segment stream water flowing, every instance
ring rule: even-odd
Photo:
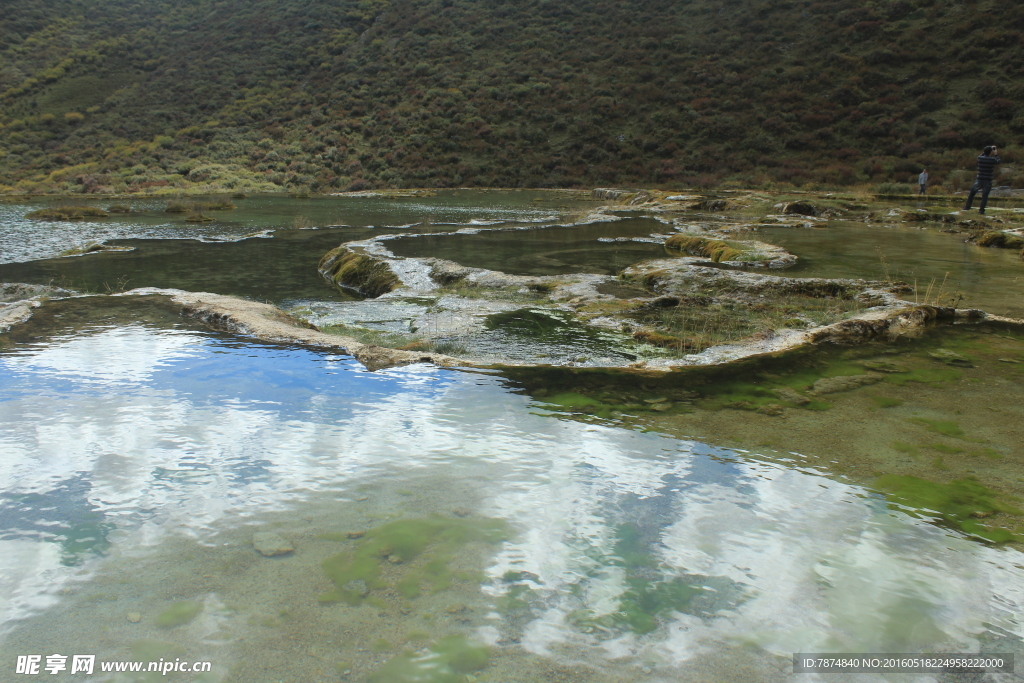
[[[565,682],[851,680],[850,676],[792,675],[793,652],[1024,652],[1024,558],[1014,544],[991,544],[832,466],[845,449],[798,432],[829,430],[825,412],[813,424],[798,415],[770,429],[771,448],[747,440],[726,445],[720,423],[704,438],[625,415],[578,410],[561,388],[541,391],[547,370],[444,369],[422,364],[371,372],[346,355],[214,332],[181,315],[165,296],[73,297],[46,302],[29,321],[4,334],[0,353],[0,659],[9,677],[18,655],[95,654],[98,661],[210,661],[211,672],[167,679],[211,681]],[[1,218],[2,281],[103,283],[131,272],[132,286],[179,287],[294,304],[346,298],[317,277],[315,263],[326,249],[384,228],[451,221],[459,228],[498,220],[519,228],[552,219],[556,199],[481,193],[430,198],[362,198],[363,208],[320,199],[322,216],[349,228],[290,230],[230,243],[196,242],[183,226],[102,228],[136,250],[59,259],[53,234],[19,248],[15,246],[50,227]],[[1019,424],[1022,340],[999,330],[999,350],[976,352],[973,369],[937,375],[936,393],[960,380]],[[993,429],[960,435],[1004,459],[1006,477],[1018,481],[1019,431]],[[223,237],[289,221],[299,200],[262,199],[243,229],[202,229]],[[831,252],[810,242],[826,231],[795,232],[787,248],[808,258],[807,274],[819,275]],[[925,363],[940,341],[886,352],[894,362]],[[1011,277],[985,259],[971,257],[960,267],[986,281]],[[874,420],[863,403],[837,404],[835,421]],[[266,534],[291,548],[275,556],[258,553],[253,538]],[[96,671],[96,681],[144,681],[163,676]],[[854,680],[961,680],[923,675],[863,675]],[[698,404],[690,417],[737,415],[748,413]],[[884,443],[902,438],[886,413]],[[650,231],[651,225],[626,222],[620,235]],[[639,404],[666,388],[637,386]],[[535,241],[524,247],[535,263],[542,249]],[[909,402],[914,384],[892,388]],[[49,680],[84,680],[63,670]],[[909,411],[896,421],[928,423]],[[956,349],[982,348],[973,336]]]

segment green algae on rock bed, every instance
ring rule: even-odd
[[[1010,362],[1024,359],[1024,334],[1019,326],[998,323],[924,329],[921,337],[849,347],[822,345],[731,363],[727,368],[687,367],[663,375],[639,370],[604,370],[577,368],[503,369],[503,373],[554,416],[581,421],[607,421],[743,450],[745,458],[806,465],[869,487],[881,476],[914,477],[927,483],[908,487],[916,496],[918,487],[931,490],[930,495],[980,504],[973,517],[959,518],[955,510],[946,513],[953,522],[937,521],[981,540],[1024,543],[1020,520],[1012,511],[1024,497],[1024,477],[1020,476],[1024,363]],[[828,380],[846,380],[843,391],[820,396],[813,389]],[[939,349],[971,357],[970,367],[949,366]],[[907,479],[881,480],[908,490]],[[829,417],[817,417],[813,409],[828,409]],[[983,490],[972,484],[947,484],[957,480],[975,481]],[[871,384],[860,384],[859,377],[872,376]],[[1002,510],[987,516],[985,505]]]
[[[441,638],[429,646],[417,651],[407,651],[392,659],[368,678],[369,683],[465,683],[472,679],[467,676],[486,667],[490,657],[490,648],[483,645],[474,645],[463,635],[450,635]]]
[[[990,542],[1020,541],[1018,530],[1021,526],[1024,511],[992,490],[973,479],[958,479],[945,484],[910,476],[903,476],[888,474],[875,479],[875,487],[884,492],[892,502],[918,510],[925,515],[935,513],[943,524]],[[998,515],[997,523],[981,521]]]
[[[174,604],[156,617],[155,624],[159,627],[165,629],[173,628],[188,623],[197,617],[202,612],[203,608],[202,603],[191,601],[181,601]]]
[[[678,368],[670,373],[654,375],[643,372],[560,368],[519,370],[510,368],[502,371],[510,376],[529,381],[529,392],[550,409],[607,418],[616,413],[686,413],[697,409],[714,411],[726,409],[777,412],[776,407],[810,410],[827,410],[832,404],[820,399],[821,395],[857,390],[871,384],[892,384],[948,382],[961,378],[962,370],[926,367],[931,362],[920,357],[917,361],[923,368],[908,363],[897,372],[865,374],[865,361],[870,365],[879,353],[890,350],[887,345],[876,344],[846,350],[842,359],[823,358],[822,349],[806,348],[731,363],[723,367],[694,366]],[[887,399],[886,405],[899,405],[899,400]],[[824,391],[825,380],[833,380]],[[862,381],[869,376],[874,382]],[[848,378],[854,381],[838,382]]]
[[[355,548],[332,556],[323,561],[323,570],[335,585],[334,589],[320,596],[320,602],[343,602],[359,605],[373,589],[396,590],[403,598],[411,599],[419,596],[423,590],[438,592],[448,587],[457,576],[449,566],[458,549],[472,542],[495,544],[508,539],[511,533],[503,520],[489,519],[452,519],[436,517],[432,518],[398,520],[370,530],[353,541]],[[395,567],[401,575],[392,585],[381,576],[383,566]],[[350,541],[348,534],[325,534],[327,540]]]

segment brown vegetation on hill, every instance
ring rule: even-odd
[[[973,178],[973,158],[984,144],[1006,146],[999,184],[1024,185],[1024,172],[1014,168],[1013,146],[1024,133],[1024,6],[1002,0],[718,0],[578,0],[310,0],[301,4],[276,0],[198,0],[185,4],[162,0],[21,0],[0,15],[0,192],[202,191],[210,189],[316,191],[391,187],[620,185],[801,187],[880,186],[902,191],[926,165],[936,188],[963,190]]]

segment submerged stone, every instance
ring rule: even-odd
[[[294,546],[278,534],[271,532],[258,532],[253,535],[252,545],[255,549],[263,555],[268,557],[281,555],[290,553],[294,551]]]
[[[958,353],[945,349],[939,349],[928,354],[933,358],[939,360],[949,365],[960,367],[974,367],[969,358]]]
[[[903,365],[882,360],[867,360],[860,363],[864,368],[872,371],[890,374],[893,373],[903,373],[908,371],[907,367]]]
[[[879,382],[882,378],[878,375],[868,375],[855,375],[824,378],[815,381],[810,393],[819,394],[828,394],[849,391],[864,386],[873,384]]]
[[[811,399],[788,387],[780,387],[772,390],[775,395],[781,400],[788,403],[792,403],[798,405],[806,405],[811,403]]]
[[[161,628],[172,628],[183,625],[190,622],[202,612],[203,606],[201,603],[190,601],[182,601],[176,603],[156,617],[155,624]]]

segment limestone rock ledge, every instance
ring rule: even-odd
[[[76,292],[53,286],[18,283],[0,283],[0,333],[5,332],[14,326],[25,322],[31,318],[35,308],[39,307],[44,299],[50,297],[74,296]]]
[[[273,305],[218,294],[147,288],[126,292],[122,295],[165,294],[182,307],[182,314],[199,320],[215,329],[252,336],[265,341],[284,343],[296,343],[317,347],[332,348],[353,356],[370,370],[416,363],[430,363],[440,366],[451,366],[461,364],[453,358],[442,354],[405,351],[361,343],[351,338],[323,333],[314,327],[291,316]]]

